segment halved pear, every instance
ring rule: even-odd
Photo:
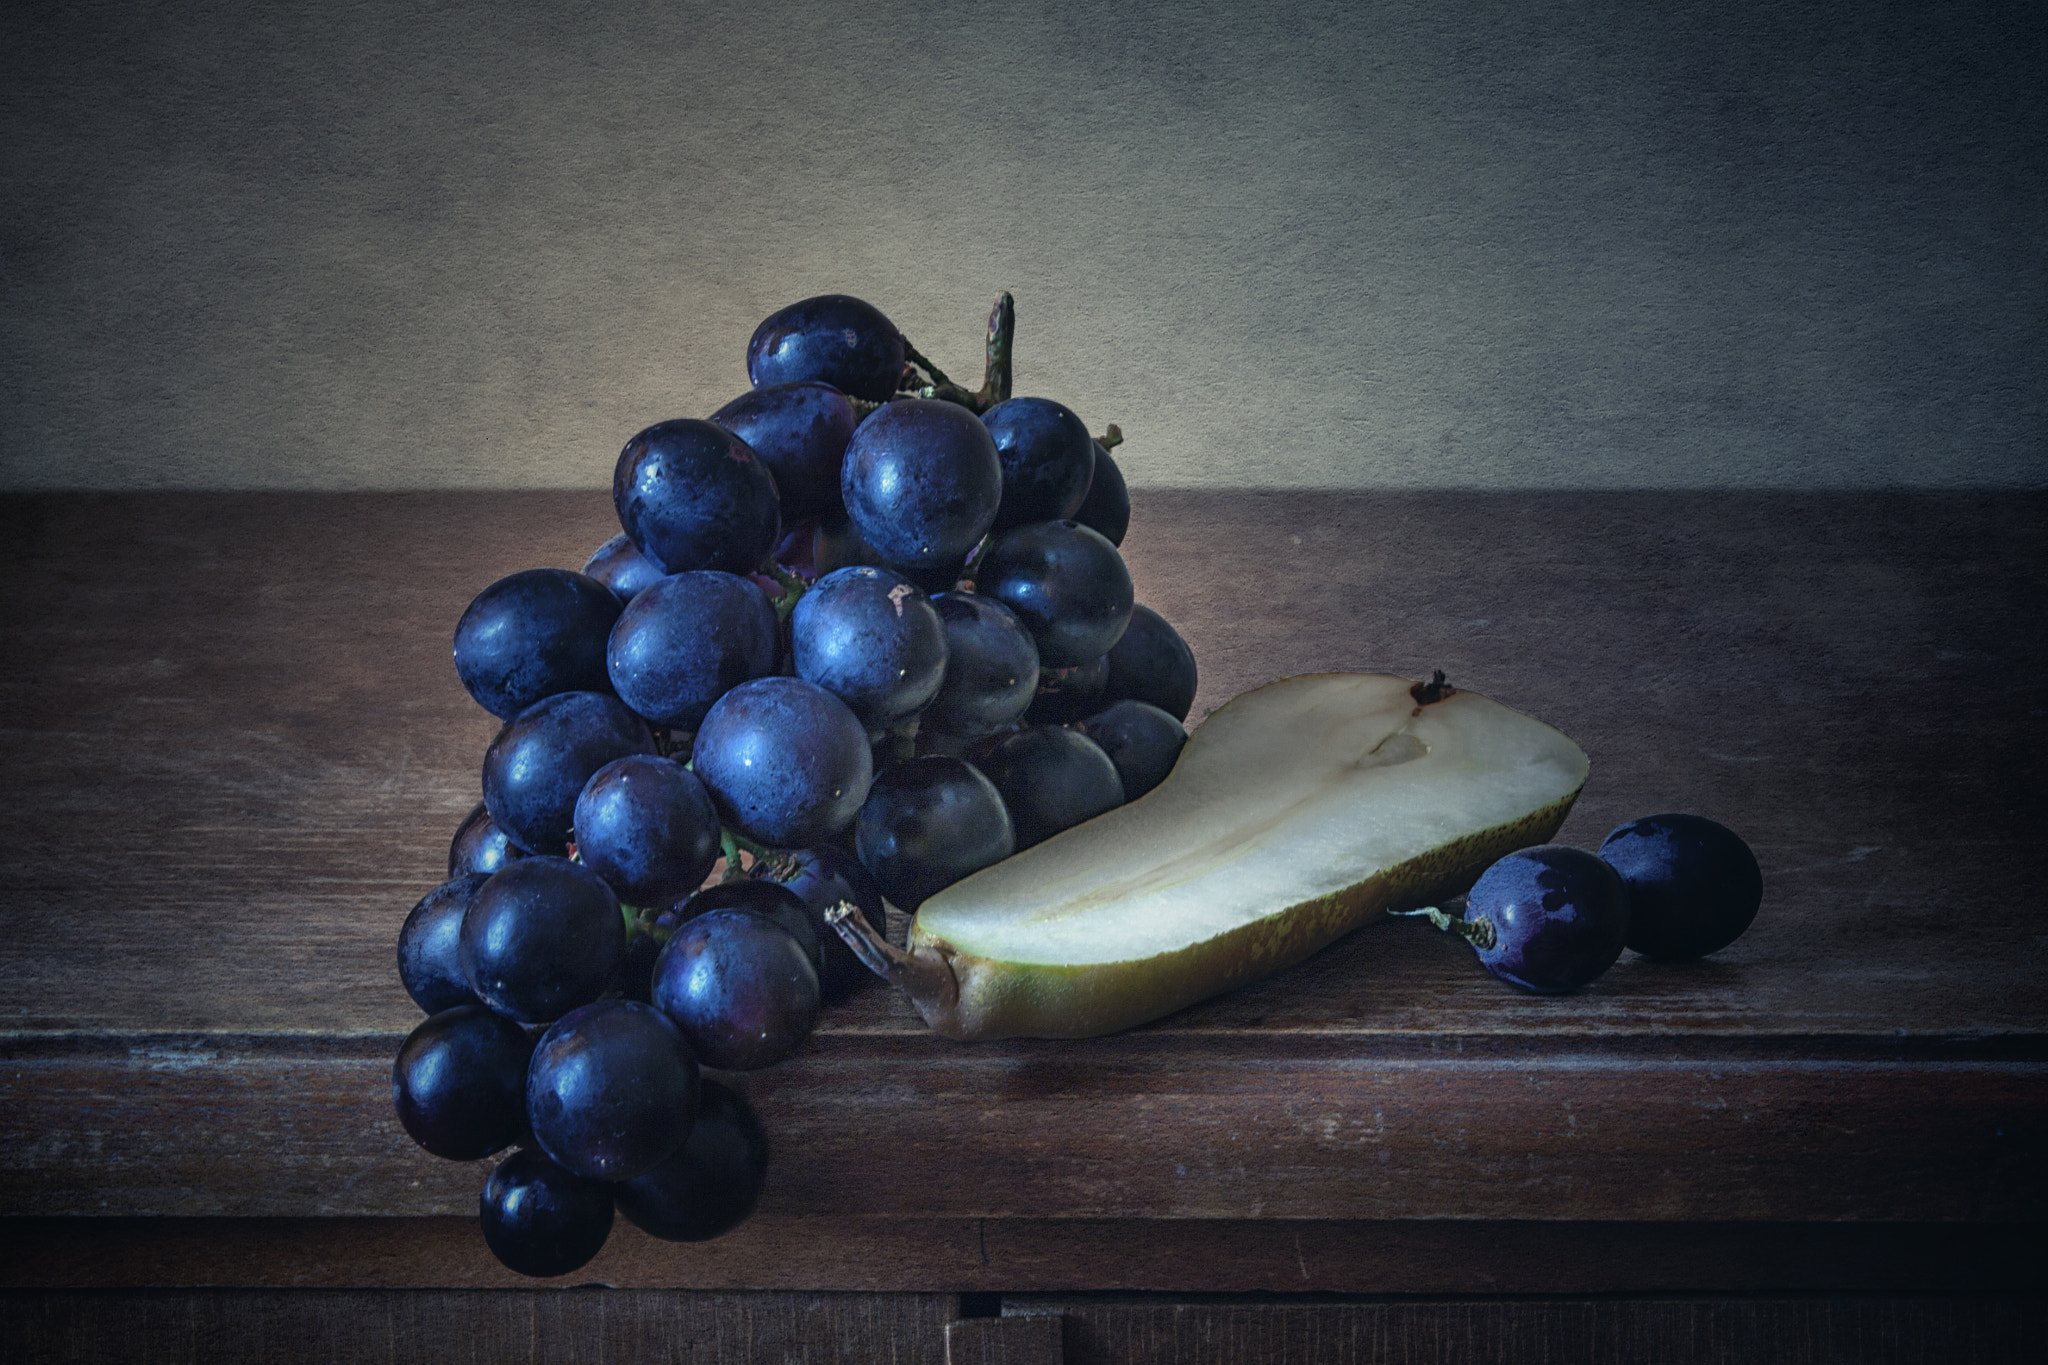
[[[851,914],[839,926],[870,964],[907,990],[933,1029],[959,1039],[1096,1036],[1135,1026],[1294,964],[1386,908],[1424,903],[1464,889],[1496,858],[1553,837],[1587,778],[1589,760],[1574,742],[1552,727],[1472,692],[1385,675],[1321,674],[1280,680],[1235,697],[1195,729],[1168,778],[1147,794],[964,879],[923,902],[911,927],[908,952],[889,946]]]

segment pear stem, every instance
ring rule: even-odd
[[[855,904],[843,900],[824,911],[824,920],[835,930],[864,965],[908,995],[923,1013],[948,1009],[958,1001],[958,982],[951,968],[939,954],[927,948],[908,952],[895,946],[875,929]]]
[[[1439,930],[1463,937],[1477,949],[1491,949],[1497,943],[1497,934],[1493,922],[1484,916],[1474,920],[1453,917],[1437,907],[1423,907],[1409,910],[1388,910],[1389,914],[1397,916],[1425,916]]]

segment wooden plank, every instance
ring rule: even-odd
[[[1497,1361],[1572,1362],[1576,1365],[1887,1365],[2024,1365],[2048,1353],[2048,1305],[2040,1300],[1894,1297],[1761,1300],[1459,1302],[1312,1304],[1232,1303],[1167,1304],[1056,1298],[1005,1303],[1005,1313],[1061,1315],[1067,1365],[1101,1365],[1199,1359],[1212,1365],[1267,1365],[1309,1359],[1329,1365],[1460,1365]]]
[[[1681,970],[1628,959],[1581,997],[1536,1002],[1504,988],[1418,924],[1372,934],[1367,950],[1192,1010],[1161,1027],[1196,1031],[1624,1035],[2048,1033],[2048,999],[2027,944],[2046,910],[2010,892],[2042,881],[2048,651],[2031,622],[2048,587],[2048,497],[2038,494],[1149,494],[1142,497],[1127,549],[1141,596],[1181,626],[1202,664],[1196,715],[1237,691],[1289,671],[1433,668],[1560,725],[1592,754],[1594,777],[1563,837],[1592,844],[1614,823],[1655,809],[1700,809],[1742,830],[1765,866],[1768,903],[1752,933],[1710,962]],[[0,1028],[29,1031],[271,1031],[399,1037],[415,1017],[396,984],[391,942],[409,906],[441,875],[448,836],[478,795],[477,765],[495,725],[456,684],[447,640],[468,597],[499,574],[538,564],[576,564],[611,528],[602,493],[500,494],[0,496],[0,814],[14,834],[0,854]],[[842,1012],[832,1026],[862,1033],[916,1033],[915,1014],[878,992]],[[108,968],[104,943],[150,945]]]
[[[1138,1220],[805,1218],[766,1213],[713,1243],[660,1243],[621,1221],[595,1261],[549,1286],[698,1290],[944,1291],[972,1295],[1118,1290],[1184,1293],[1249,1292],[1284,1295],[1799,1293],[2040,1294],[2048,1290],[2048,1264],[2037,1224],[1438,1222],[1345,1222],[1326,1220]],[[426,1218],[284,1219],[206,1218],[0,1218],[0,1288],[516,1289],[537,1285],[501,1267],[484,1247],[473,1216]]]
[[[1445,670],[1578,736],[1595,776],[1563,836],[1589,845],[1620,820],[1655,809],[1700,809],[1748,835],[1766,869],[1767,907],[1750,935],[1709,962],[1670,968],[1630,958],[1580,996],[1538,1001],[1488,979],[1463,950],[1414,923],[1372,925],[1295,970],[1115,1040],[964,1046],[931,1038],[903,1001],[871,989],[832,1013],[802,1058],[748,1080],[779,1152],[762,1218],[847,1220],[1285,1220],[2006,1221],[2041,1217],[2048,998],[2039,967],[2048,862],[2048,637],[2032,626],[2048,585],[2048,494],[1306,493],[1146,493],[1126,547],[1141,597],[1181,626],[1202,664],[1197,713],[1270,676],[1323,668]],[[498,575],[538,563],[575,564],[612,530],[601,492],[550,495],[0,495],[0,930],[0,1215],[462,1216],[482,1171],[421,1157],[390,1120],[388,1060],[418,1016],[396,986],[392,941],[405,912],[440,875],[448,835],[476,797],[476,764],[494,726],[454,681],[447,636],[469,595]]]
[[[870,1040],[825,1041],[805,1056],[743,1079],[774,1145],[763,1211],[823,1217],[1465,1218],[2006,1220],[2048,1213],[2048,1060],[2003,1057],[1969,1046],[1872,1056],[1804,1043],[1786,1053],[1738,1056],[1681,1047],[1568,1049],[1451,1038],[1438,1047],[1360,1054],[1328,1040],[1281,1057],[1265,1040],[1188,1042],[1169,1034],[971,1050],[926,1036],[886,1049]],[[247,1039],[215,1054],[199,1044],[72,1047],[14,1058],[0,1141],[18,1155],[0,1174],[0,1207],[19,1214],[294,1216],[422,1215],[471,1212],[489,1164],[445,1162],[423,1154],[396,1125],[383,1047],[360,1039],[347,1057],[324,1041],[293,1047]]]
[[[962,1319],[945,1325],[946,1365],[1062,1365],[1062,1322],[1057,1316]]]
[[[645,1291],[565,1292],[532,1289],[479,1291],[178,1292],[150,1294],[92,1292],[0,1294],[0,1344],[15,1365],[78,1361],[261,1365],[287,1360],[314,1365],[405,1365],[410,1362],[476,1361],[515,1364],[570,1360],[598,1365],[639,1365],[643,1362],[790,1362],[794,1365],[939,1365],[944,1359],[944,1328],[957,1309],[951,1295],[654,1293]]]

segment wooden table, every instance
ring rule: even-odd
[[[581,560],[615,528],[604,494],[16,495],[0,498],[0,815],[9,836],[0,859],[0,1357],[396,1358],[944,1360],[1023,1360],[2048,1359],[2042,1248],[2048,1205],[2048,800],[2048,495],[1999,493],[1140,493],[1126,549],[1141,598],[1182,629],[1202,669],[1194,717],[1270,677],[1332,669],[1448,675],[1574,735],[1593,775],[1561,838],[1589,847],[1624,819],[1673,808],[1713,815],[1746,835],[1766,873],[1763,913],[1737,945],[1688,967],[1626,958],[1576,997],[1528,998],[1486,977],[1467,951],[1415,921],[1373,923],[1293,971],[1127,1035],[1084,1042],[948,1043],[879,984],[831,1014],[800,1058],[746,1080],[776,1150],[761,1212],[727,1239],[689,1247],[655,1242],[623,1223],[569,1293],[503,1272],[473,1227],[486,1166],[428,1158],[397,1127],[388,1097],[391,1057],[418,1017],[394,974],[395,931],[439,877],[495,725],[456,682],[448,639],[468,598],[502,573]]]

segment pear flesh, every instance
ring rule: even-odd
[[[1169,777],[1145,796],[1066,831],[954,884],[922,903],[909,932],[909,951],[886,950],[901,969],[886,973],[906,988],[933,1029],[959,1039],[1096,1036],[1132,1027],[1301,961],[1382,910],[1455,895],[1502,855],[1552,838],[1588,776],[1587,756],[1563,733],[1476,693],[1385,675],[1323,674],[1279,680],[1236,697],[1194,730]]]

